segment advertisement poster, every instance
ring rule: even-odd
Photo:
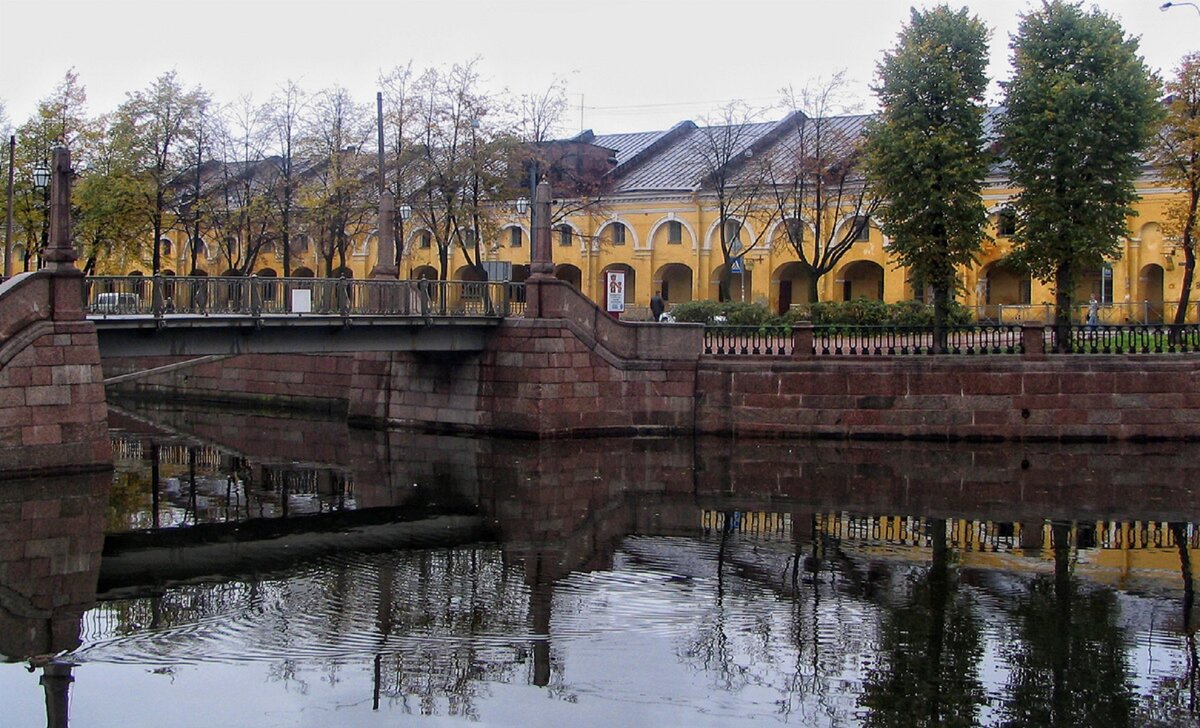
[[[607,306],[606,310],[610,313],[619,313],[625,311],[625,273],[622,271],[609,271],[606,273],[607,287]]]

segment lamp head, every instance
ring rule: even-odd
[[[50,170],[45,163],[38,163],[33,170],[33,179],[35,188],[39,190],[45,190],[49,185],[51,174]]]

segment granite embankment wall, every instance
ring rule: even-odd
[[[95,328],[82,314],[82,275],[77,272],[51,273],[45,271],[19,275],[0,286],[0,474],[6,477],[43,472],[79,471],[106,467],[111,464],[111,448],[107,437],[105,397]]]
[[[482,354],[434,355],[373,352],[350,355],[253,355],[193,361],[104,361],[108,375],[159,366],[159,370],[114,384],[116,390],[257,402],[346,411],[353,423],[542,437],[672,433],[834,438],[1028,440],[1121,440],[1200,439],[1200,358],[1193,355],[1107,356],[963,356],[851,359],[827,357],[704,357],[701,326],[616,323],[565,283],[552,281],[528,284],[529,317],[505,322]]]

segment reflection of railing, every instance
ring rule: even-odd
[[[910,516],[839,513],[816,513],[811,515],[812,534],[839,540],[881,543],[896,546],[930,547],[932,543],[931,520]],[[1039,547],[1052,545],[1052,522],[1041,519],[1032,519],[1024,523],[1002,522],[951,518],[945,520],[947,546],[966,552],[1007,552],[1031,544]],[[1142,521],[1130,522],[1083,521],[1072,523],[1068,533],[1071,544],[1081,548],[1097,548],[1106,550],[1172,548],[1178,546],[1175,536],[1168,523]],[[701,527],[706,533],[725,531],[769,539],[777,538],[792,539],[797,514],[703,510],[701,514]],[[1200,548],[1200,525],[1184,524],[1185,544],[1190,548]]]
[[[94,277],[85,278],[84,295],[85,310],[91,315],[102,316],[240,315],[261,316],[447,316],[504,317],[524,311],[524,285],[519,283],[501,282],[411,280],[369,280],[257,277],[157,276]]]

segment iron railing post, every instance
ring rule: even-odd
[[[162,291],[163,282],[161,274],[154,274],[152,278],[151,309],[155,319],[161,321],[163,314],[163,289]]]
[[[261,281],[256,274],[251,274],[250,279],[250,311],[253,318],[260,319],[262,310],[262,300]]]

